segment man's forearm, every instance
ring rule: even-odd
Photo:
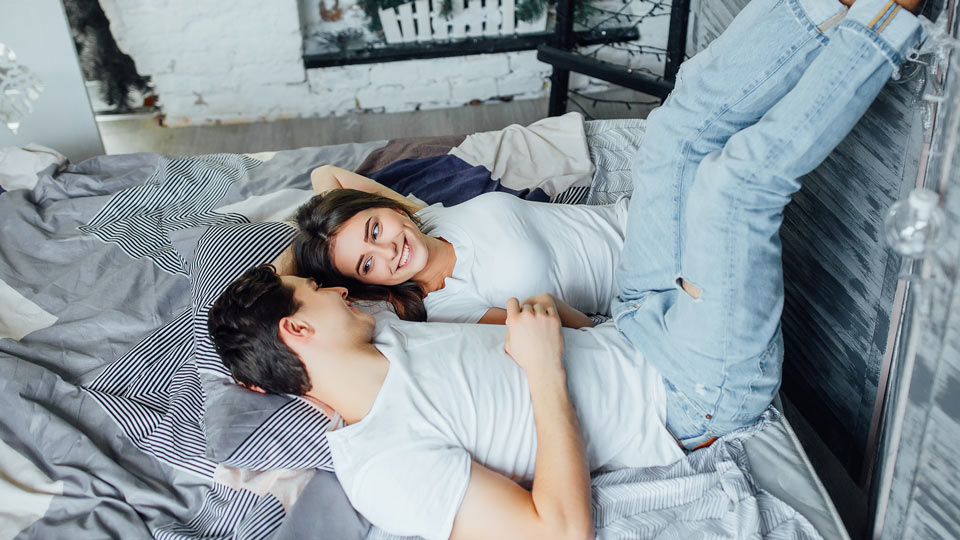
[[[593,532],[589,472],[579,422],[568,397],[565,373],[561,370],[551,370],[540,373],[527,373],[533,406],[538,445],[532,492],[533,502],[540,517],[555,530],[559,538],[593,538]]]

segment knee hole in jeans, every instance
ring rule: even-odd
[[[692,298],[695,300],[700,300],[702,292],[700,289],[688,281],[685,280],[681,277],[677,277],[675,281],[677,287],[681,289],[685,292]]]

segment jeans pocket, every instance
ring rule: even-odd
[[[700,438],[707,434],[712,415],[703,409],[701,405],[697,404],[670,382],[664,379],[664,385],[666,393],[667,409],[667,425],[673,435],[682,441]]]
[[[654,293],[647,291],[634,298],[625,299],[620,296],[615,297],[611,304],[611,315],[617,327],[621,328],[621,322],[625,319],[634,315],[637,311],[643,307],[647,300]]]

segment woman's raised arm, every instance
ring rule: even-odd
[[[420,211],[423,207],[406,197],[374,180],[353,172],[331,165],[324,165],[311,171],[311,183],[315,194],[322,194],[334,189],[346,188],[376,194],[401,202],[413,213]]]

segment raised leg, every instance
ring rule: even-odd
[[[668,425],[689,447],[754,421],[767,407],[779,387],[783,345],[779,329],[783,292],[779,230],[785,206],[800,187],[800,177],[814,169],[853,127],[902,60],[902,55],[919,40],[919,25],[911,14],[884,0],[859,0],[831,34],[829,42],[792,86],[756,123],[746,127],[701,160],[685,199],[685,233],[677,276],[696,287],[697,295],[674,288],[619,314],[617,327],[656,364],[668,383]]]
[[[835,0],[754,0],[740,13],[726,30],[703,51],[683,64],[677,78],[677,86],[663,105],[648,116],[644,141],[634,159],[633,174],[634,187],[621,266],[616,275],[624,303],[634,303],[650,291],[671,289],[679,272],[684,232],[685,201],[700,161],[708,154],[722,147],[734,133],[757,122],[768,109],[790,90],[827,41],[822,31],[842,18],[847,8]]]

